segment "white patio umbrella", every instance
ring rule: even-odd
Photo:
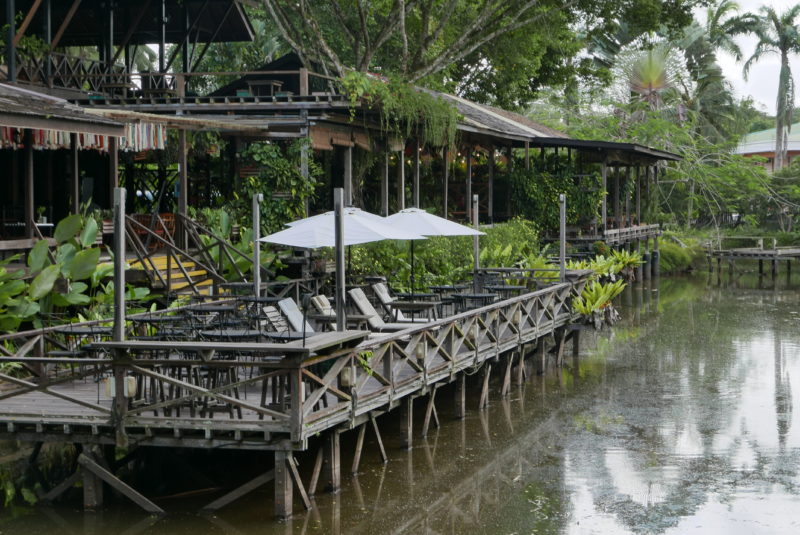
[[[387,224],[383,218],[355,208],[343,208],[342,213],[342,247],[384,240],[409,240],[426,239],[422,235]],[[293,226],[273,234],[263,237],[259,241],[301,248],[336,247],[336,222],[335,212],[329,212],[293,222]],[[337,270],[336,294],[337,298],[337,314],[344,314],[344,276],[340,277]],[[336,318],[339,329],[343,328],[344,318]],[[337,251],[337,264],[341,261]],[[344,259],[342,250],[341,264]]]
[[[387,217],[385,221],[393,226],[428,237],[433,236],[477,236],[486,234],[473,228],[440,217],[421,209],[412,207],[401,211]],[[415,277],[414,268],[414,241],[411,241],[411,291],[414,292]]]
[[[344,208],[343,214],[344,228],[344,245],[347,246],[383,240],[410,240],[425,239],[423,235],[395,225],[388,224],[385,218],[354,208]],[[304,248],[335,247],[335,220],[333,211],[289,223],[289,228],[259,239],[263,242],[274,243],[293,247]]]

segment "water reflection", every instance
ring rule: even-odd
[[[450,387],[441,388],[435,397],[442,427],[432,426],[426,438],[417,437],[412,451],[401,450],[397,422],[390,416],[380,418],[390,461],[382,464],[374,438],[368,433],[359,474],[345,477],[340,495],[317,495],[313,509],[281,524],[271,521],[270,492],[266,488],[210,517],[196,515],[197,503],[169,504],[187,511],[151,521],[126,506],[94,517],[62,508],[1,523],[1,533],[107,533],[276,533],[562,533],[569,534],[604,533],[798,533],[791,510],[798,505],[800,430],[798,411],[793,410],[792,383],[800,374],[800,294],[785,281],[742,276],[729,283],[705,275],[692,279],[661,279],[659,288],[635,286],[623,297],[622,321],[613,331],[584,336],[581,360],[512,388],[509,398],[499,398],[499,384],[494,384],[489,409],[477,411],[481,375],[470,378],[468,418],[455,420]],[[343,467],[349,467],[355,437],[343,435]],[[301,471],[306,479],[315,459],[300,457]],[[420,400],[418,428],[425,411]]]

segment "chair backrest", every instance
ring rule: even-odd
[[[311,302],[317,312],[322,315],[335,316],[335,311],[326,295],[316,295],[311,298]]]
[[[311,303],[317,313],[324,316],[335,317],[336,313],[326,295],[318,295],[311,298]],[[333,331],[338,330],[338,324],[335,322],[330,323],[330,327]]]
[[[392,304],[396,300],[391,295],[385,283],[380,282],[372,284],[372,288],[379,301],[388,315],[397,319],[397,321],[403,321],[406,319],[401,310],[394,310]]]
[[[348,293],[361,314],[368,317],[368,323],[371,329],[378,329],[384,327],[385,323],[381,317],[374,308],[367,298],[362,289],[358,288],[352,288]]]
[[[314,333],[313,329],[307,321],[304,322],[303,313],[292,298],[285,298],[278,302],[278,305],[280,309],[286,317],[292,329],[301,333],[305,322],[305,333]]]
[[[288,332],[290,329],[285,317],[273,306],[265,306],[263,309],[264,314],[267,318],[273,330],[277,332]]]

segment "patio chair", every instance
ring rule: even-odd
[[[388,288],[385,283],[381,282],[372,284],[371,286],[375,295],[386,313],[388,318],[394,318],[397,323],[423,323],[433,321],[427,318],[416,318],[412,319],[405,316],[401,310],[395,310],[393,304],[396,298],[391,295]]]
[[[326,295],[322,294],[311,297],[310,301],[315,313],[319,316],[324,316],[328,318],[336,318],[336,313]],[[336,331],[338,326],[335,321],[326,322],[329,329]]]
[[[314,333],[314,330],[308,322],[304,320],[303,313],[292,298],[285,298],[278,302],[278,305],[281,311],[286,318],[292,330],[299,332]],[[305,323],[305,331],[303,331],[304,325]]]
[[[404,330],[413,326],[409,323],[386,323],[381,316],[375,309],[369,301],[361,288],[355,288],[347,291],[359,311],[359,313],[369,318],[367,321],[371,330],[381,332],[394,332]]]

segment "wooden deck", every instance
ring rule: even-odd
[[[357,467],[367,425],[378,433],[377,416],[402,406],[404,442],[412,444],[412,400],[424,396],[428,399],[423,435],[436,412],[433,400],[438,387],[455,381],[457,413],[466,413],[465,375],[483,369],[483,385],[479,405],[485,407],[492,367],[503,373],[503,392],[509,392],[513,368],[521,382],[526,354],[542,354],[549,345],[561,359],[575,317],[571,310],[571,297],[581,292],[591,272],[570,272],[567,281],[432,322],[411,324],[403,331],[374,338],[362,330],[317,334],[289,344],[134,340],[123,342],[95,341],[74,356],[53,336],[55,329],[37,331],[0,361],[20,363],[34,375],[24,379],[0,373],[0,438],[34,442],[72,442],[85,446],[78,471],[47,494],[50,498],[64,492],[77,477],[84,476],[84,501],[86,508],[98,507],[97,481],[105,481],[147,510],[159,512],[159,508],[104,470],[100,453],[91,451],[94,445],[143,446],[274,450],[275,468],[208,505],[207,510],[216,510],[260,485],[275,480],[275,514],[284,517],[292,513],[292,494],[297,490],[309,508],[306,488],[298,475],[292,451],[307,450],[311,437],[323,436],[308,494],[313,494],[321,476],[326,487],[336,489],[340,483],[339,432],[359,428],[359,441],[353,463]],[[46,353],[56,347],[55,357]]]

